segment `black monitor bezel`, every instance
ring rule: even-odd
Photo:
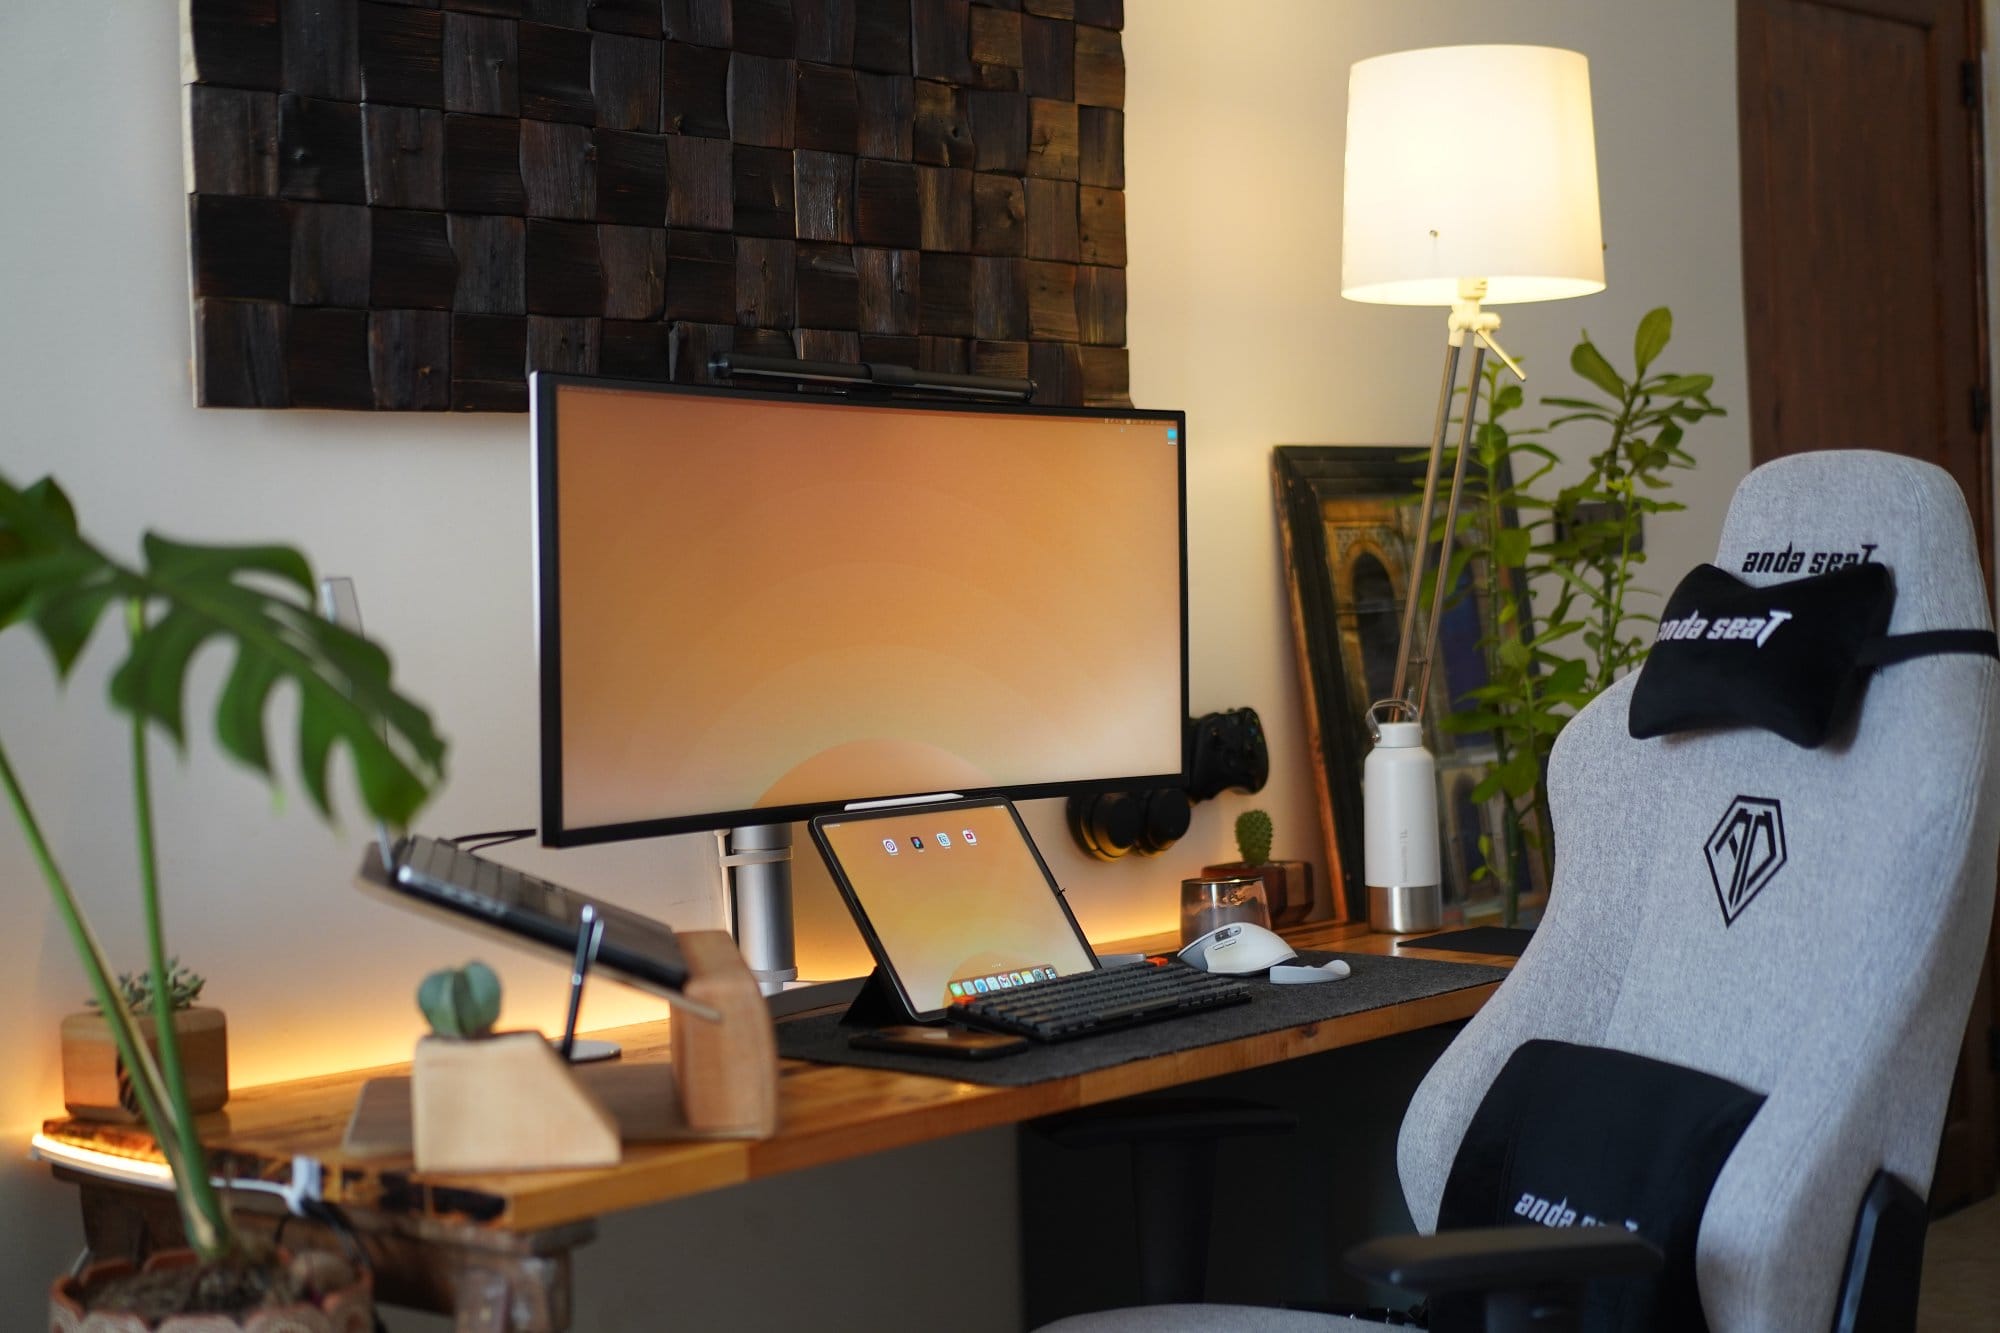
[[[1178,499],[1181,721],[1189,715],[1189,604],[1186,423],[1184,411],[1117,406],[1071,407],[929,399],[871,394],[833,395],[614,378],[538,371],[530,375],[529,392],[533,459],[537,658],[539,666],[541,842],[548,847],[571,847],[720,829],[804,821],[861,802],[933,795],[929,792],[857,792],[836,800],[703,813],[584,827],[567,827],[563,821],[558,506],[555,439],[555,391],[565,385],[735,400],[804,403],[836,410],[848,406],[884,406],[953,415],[970,413],[1100,420],[1109,417],[1174,424]],[[1115,775],[1094,779],[970,788],[956,794],[968,797],[1003,797],[1014,801],[1150,787],[1187,785],[1187,752],[1182,744],[1180,769],[1171,772]]]

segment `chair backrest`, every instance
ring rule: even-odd
[[[1857,1205],[1878,1168],[1927,1194],[1952,1074],[1991,920],[2000,807],[1992,766],[2000,665],[1984,656],[1920,657],[1877,671],[1847,732],[1813,751],[1755,729],[1718,730],[1640,741],[1626,732],[1633,675],[1598,696],[1560,734],[1548,772],[1557,852],[1550,908],[1516,971],[1434,1067],[1405,1117],[1399,1152],[1403,1183],[1419,1227],[1433,1228],[1444,1181],[1473,1110],[1516,1045],[1535,1036],[1615,1048],[1715,1073],[1768,1095],[1716,1182],[1701,1223],[1696,1262],[1704,1309],[1716,1333],[1828,1328]],[[1736,490],[1715,563],[1755,585],[1804,576],[1836,560],[1871,559],[1891,566],[1897,591],[1890,632],[1987,628],[1991,622],[1967,510],[1957,484],[1938,467],[1897,456],[1861,451],[1799,454],[1755,469]],[[1722,834],[1730,820],[1759,825],[1764,847],[1745,882]]]

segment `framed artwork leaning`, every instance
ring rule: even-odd
[[[1368,913],[1363,864],[1361,768],[1373,743],[1365,719],[1370,703],[1390,696],[1400,635],[1402,606],[1415,561],[1417,510],[1425,468],[1422,445],[1282,445],[1273,449],[1273,477],[1291,617],[1320,823],[1327,851],[1336,920],[1362,920]],[[1455,733],[1438,725],[1466,693],[1489,679],[1480,643],[1492,618],[1481,589],[1484,572],[1475,561],[1464,570],[1443,620],[1424,716],[1426,743],[1436,759],[1439,782],[1440,842],[1446,924],[1453,924],[1499,912],[1499,891],[1492,880],[1473,881],[1482,862],[1481,836],[1500,846],[1504,795],[1474,803],[1472,793],[1496,753],[1490,732]],[[1530,881],[1539,888],[1545,874],[1533,866]]]

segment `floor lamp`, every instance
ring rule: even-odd
[[[1364,766],[1364,858],[1370,922],[1375,929],[1402,933],[1439,927],[1442,904],[1435,765],[1422,736],[1438,630],[1448,592],[1443,552],[1427,621],[1419,631],[1420,592],[1461,350],[1473,340],[1470,386],[1445,501],[1445,552],[1454,533],[1486,352],[1490,349],[1518,376],[1521,370],[1494,339],[1500,317],[1486,306],[1587,295],[1605,288],[1587,60],[1578,52],[1533,46],[1458,46],[1399,52],[1356,62],[1350,73],[1345,161],[1341,290],[1345,298],[1363,303],[1448,307],[1446,351],[1390,698],[1371,704],[1367,721],[1376,743]]]

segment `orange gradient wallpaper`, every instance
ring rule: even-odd
[[[563,825],[572,829],[868,797],[1178,772],[1182,761],[1179,449],[1172,421],[1038,416],[715,397],[565,385],[555,388]]]
[[[948,987],[952,981],[1051,966],[1059,976],[1093,969],[1095,961],[1072,926],[1029,847],[1026,837],[1004,804],[967,808],[927,810],[920,806],[886,816],[828,819],[819,829],[909,998],[920,1012],[941,1009],[954,1002]]]

